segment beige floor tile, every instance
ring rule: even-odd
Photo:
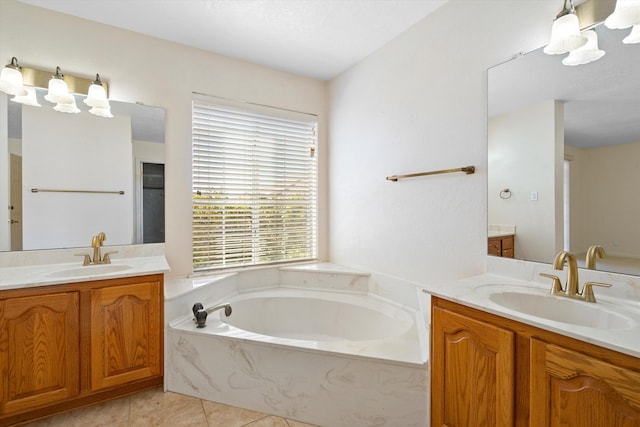
[[[87,426],[98,427],[127,427],[129,418],[129,397],[111,401],[72,412],[56,416],[50,419],[49,427],[83,427]]]
[[[22,427],[48,427],[50,424],[50,418],[48,418],[41,420],[26,424]]]
[[[152,426],[156,427],[189,427],[198,426],[202,427],[207,426],[207,420],[200,404],[199,408],[193,405],[176,405],[175,407],[142,414],[135,418],[132,417],[129,423],[129,427],[148,427]]]
[[[289,427],[289,425],[285,419],[279,417],[273,416],[267,416],[251,423],[247,424],[246,427]]]
[[[319,427],[314,425],[301,422],[287,419],[287,423],[289,424],[289,427]]]
[[[169,392],[164,393],[160,389],[148,392],[144,395],[132,400],[129,426],[160,426],[164,427],[199,426],[207,426],[207,421],[201,400],[199,399]]]
[[[214,427],[240,427],[267,416],[267,414],[227,405],[204,400],[202,402],[209,426]]]
[[[162,388],[151,389],[131,396],[130,407],[130,418],[134,419],[142,415],[177,406],[191,405],[195,403],[200,404],[200,399],[195,398],[171,392],[163,392]]]

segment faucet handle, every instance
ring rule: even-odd
[[[87,266],[90,265],[91,261],[90,254],[86,253],[82,253],[78,254],[74,254],[74,256],[83,256],[84,258],[83,262],[83,266]]]
[[[613,285],[604,283],[596,282],[587,282],[584,286],[582,295],[585,301],[595,303],[596,301],[595,295],[592,288],[593,286],[606,287],[610,287]]]
[[[111,263],[110,256],[111,254],[115,254],[119,252],[117,251],[113,251],[109,252],[106,252],[103,256],[102,264],[109,264]]]
[[[553,280],[551,292],[551,294],[556,294],[562,292],[564,292],[561,281],[557,276],[549,274],[544,273],[540,273],[538,274],[542,277],[548,278]]]

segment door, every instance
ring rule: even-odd
[[[454,427],[492,426],[514,426],[515,337],[514,332],[433,306],[432,331],[432,389],[431,393],[432,425]]]
[[[161,289],[159,281],[147,281],[136,284],[113,286],[91,290],[91,389],[95,390],[155,376],[162,374],[162,310]]]
[[[531,427],[564,426],[617,427],[640,427],[640,367],[636,370],[627,369],[597,358],[532,338],[531,345],[531,387],[530,391],[531,411]]]
[[[33,409],[62,401],[79,393],[79,309],[77,291],[39,296],[20,297],[0,301],[0,370],[2,377],[0,384],[0,413],[4,415]]]

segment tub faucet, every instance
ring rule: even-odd
[[[585,265],[587,269],[596,270],[596,258],[604,258],[606,255],[605,251],[603,247],[599,245],[591,245],[588,250],[586,256],[586,260]]]
[[[228,317],[231,315],[232,311],[231,305],[227,303],[205,309],[203,305],[198,302],[192,306],[192,311],[194,315],[194,321],[197,325],[197,328],[205,328],[206,324],[207,315],[219,310],[224,309],[225,316]]]

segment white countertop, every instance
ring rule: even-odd
[[[526,292],[543,295],[547,295],[550,290],[550,282],[548,286],[493,274],[481,275],[437,285],[431,285],[423,292],[467,306],[543,329],[574,338],[636,357],[640,357],[640,300],[616,298],[597,294],[600,288],[594,289],[599,307],[610,312],[621,314],[631,319],[633,326],[625,329],[605,329],[582,326],[550,320],[507,308],[492,301],[487,293],[488,285],[501,285],[506,290],[517,290],[522,286]],[[576,304],[594,304],[579,301]],[[564,298],[559,295],[552,298]]]
[[[80,282],[90,280],[108,279],[169,272],[170,268],[166,259],[162,254],[153,256],[146,256],[116,259],[112,259],[110,264],[104,264],[84,266],[78,261],[67,263],[39,264],[0,268],[0,290],[23,288]],[[121,270],[109,272],[101,271],[101,267],[106,265],[120,266]],[[69,271],[69,276],[63,273]]]
[[[489,231],[488,234],[488,238],[501,237],[509,236],[513,236],[516,235],[512,232],[507,232],[493,231]]]

